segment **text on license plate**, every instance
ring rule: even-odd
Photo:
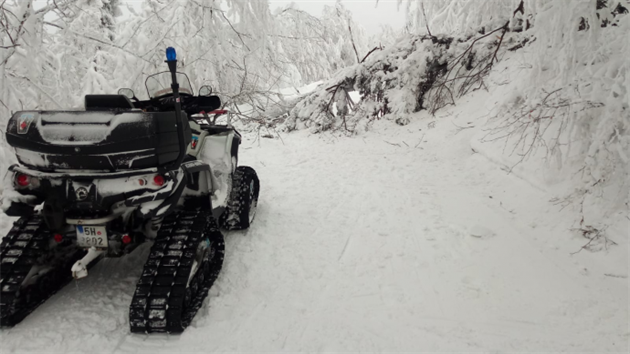
[[[77,243],[79,247],[90,248],[90,247],[103,248],[107,248],[108,246],[107,232],[105,226],[83,226],[80,225],[76,226],[77,234]]]

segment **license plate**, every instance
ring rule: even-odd
[[[103,226],[82,226],[78,225],[80,226],[76,226],[77,234],[77,243],[79,247],[88,248],[94,247],[99,248],[108,248],[108,242],[106,228]]]

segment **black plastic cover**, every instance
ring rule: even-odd
[[[175,112],[156,112],[128,111],[122,112],[106,111],[22,111],[14,114],[9,121],[6,133],[7,142],[14,147],[19,161],[30,168],[46,171],[71,170],[92,170],[111,171],[162,167],[177,160],[179,153],[179,138],[177,132]],[[182,114],[182,122],[186,140],[184,145],[188,146],[191,140],[191,133],[186,114]]]
[[[134,108],[133,104],[129,98],[123,95],[85,95],[84,102],[86,111],[109,110],[129,110]]]

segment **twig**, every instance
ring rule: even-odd
[[[0,103],[8,110],[10,111],[9,107],[0,99]]]
[[[245,43],[240,32],[237,31],[233,26],[231,22],[222,11],[221,14],[225,20],[226,20],[231,28],[237,35],[242,43],[248,51],[252,51],[251,50]]]
[[[360,63],[366,62],[365,61],[369,55],[371,55],[374,51],[378,50],[382,50],[382,47],[374,47],[373,49],[369,51],[361,61]]]
[[[489,65],[491,66],[496,58],[498,63],[497,54],[500,48],[503,41],[505,35],[509,27],[509,21],[507,21],[503,28],[503,31],[498,44]]]
[[[55,27],[60,29],[64,29],[65,28],[60,25],[56,24],[46,21],[44,21],[43,24]]]
[[[584,249],[588,249],[589,246],[596,240],[603,238],[604,240],[604,247],[607,249],[609,243],[612,245],[617,245],[617,243],[607,238],[604,234],[604,230],[600,230],[595,228],[591,226],[585,226],[578,230],[587,238],[589,237],[586,235],[593,234],[596,234],[588,239],[590,240],[577,251],[570,254],[572,255],[576,254],[580,252]],[[579,224],[583,224],[584,219],[583,216]],[[583,209],[583,204],[582,207]]]
[[[451,122],[454,126],[458,128],[457,132],[454,134],[457,134],[462,131],[467,129],[471,129],[476,127],[475,126],[471,126],[465,127],[460,126],[451,121]]]
[[[574,255],[582,251],[582,250],[587,248],[597,237],[594,237],[590,239],[589,242],[582,246],[578,251],[570,253],[572,255]]]
[[[627,275],[623,275],[615,274],[605,273],[604,276],[617,278],[626,279],[629,277]]]
[[[424,133],[421,138],[417,145],[413,147],[415,148],[414,149],[418,147],[423,141],[426,134],[427,133]]]

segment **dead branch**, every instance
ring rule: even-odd
[[[604,244],[604,248],[607,249],[609,245],[613,246],[618,244],[605,236],[605,230],[600,230],[593,227],[588,225],[579,229],[583,236],[590,240],[585,244],[578,250],[569,254],[574,255],[584,250],[588,250],[593,251],[591,248],[592,244],[596,241],[603,240]]]

